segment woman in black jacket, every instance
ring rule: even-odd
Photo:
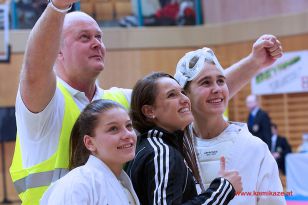
[[[222,167],[221,176],[225,176],[215,179],[207,190],[203,188],[198,170],[198,166],[191,138],[188,131],[188,125],[194,120],[191,111],[190,102],[177,82],[173,77],[168,74],[162,73],[153,73],[138,81],[133,89],[131,105],[131,116],[134,128],[140,133],[135,159],[128,164],[127,172],[130,177],[141,204],[145,205],[154,204],[228,204],[230,200],[234,197],[236,191],[241,191],[241,179],[236,172],[225,172]],[[201,185],[201,194],[197,195],[196,182]]]

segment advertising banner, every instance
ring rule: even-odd
[[[287,52],[271,66],[263,70],[252,79],[251,84],[252,93],[257,95],[276,94],[289,93],[304,92],[308,92],[308,50],[303,50],[305,51]]]

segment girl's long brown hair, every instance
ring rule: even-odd
[[[184,158],[189,168],[191,169],[192,173],[200,187],[203,193],[205,191],[205,187],[204,187],[202,179],[200,173],[199,165],[197,157],[195,150],[194,142],[194,138],[192,129],[190,129],[190,126],[187,126],[184,131],[183,148]]]

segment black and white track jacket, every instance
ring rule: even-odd
[[[134,160],[129,163],[126,170],[132,181],[135,190],[142,205],[176,205],[180,204],[193,205],[199,205],[204,204],[209,205],[213,204],[222,205],[226,205],[235,196],[235,191],[231,184],[224,178],[217,178],[213,181],[208,189],[202,194],[198,195],[196,190],[195,181],[192,174],[184,162],[184,159],[182,154],[183,136],[183,132],[172,133],[172,134],[160,128],[155,128],[141,135]]]

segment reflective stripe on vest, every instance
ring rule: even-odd
[[[14,185],[17,192],[19,194],[27,190],[27,189],[39,187],[44,186],[48,186],[53,182],[59,179],[69,172],[69,170],[67,169],[56,169],[56,170],[31,174],[28,176],[24,178],[18,180],[14,182]]]
[[[19,134],[18,132],[17,136],[12,164],[10,168],[10,173],[15,186],[23,205],[34,205],[39,204],[40,199],[50,184],[63,176],[68,172],[69,154],[69,141],[71,129],[80,113],[80,111],[69,92],[65,88],[62,84],[58,82],[57,85],[64,97],[65,106],[63,119],[59,142],[57,151],[48,159],[29,168],[24,169],[22,166],[22,159],[20,147]],[[128,109],[129,104],[121,90],[113,90],[111,91],[105,91],[104,94],[103,99],[109,99],[118,102]]]

